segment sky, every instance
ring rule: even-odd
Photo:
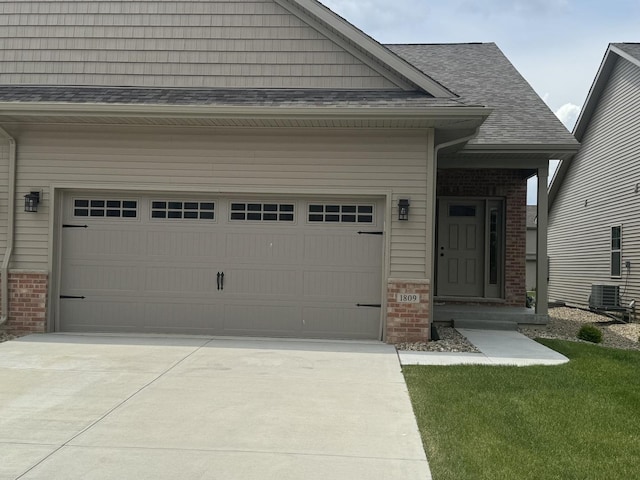
[[[610,42],[640,42],[640,0],[364,0],[319,0],[324,4],[381,43],[430,43],[495,42],[528,82],[571,132]],[[529,181],[528,204],[535,204],[535,178]]]

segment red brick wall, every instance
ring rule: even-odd
[[[439,169],[437,181],[437,196],[491,197],[501,197],[505,199],[506,218],[505,285],[506,304],[510,306],[526,306],[526,190],[527,186],[526,177],[522,170],[504,169]]]
[[[46,331],[46,313],[48,282],[48,275],[44,273],[31,273],[9,272],[9,286],[10,312],[8,322],[2,327],[9,332],[17,334],[34,333],[42,333]]]
[[[387,343],[394,344],[408,342],[412,343],[429,341],[429,332],[430,324],[429,319],[430,285],[428,281],[406,280],[389,280],[387,287],[387,305],[386,338]],[[401,303],[396,299],[399,293],[417,294],[421,297],[419,303]]]

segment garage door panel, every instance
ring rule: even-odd
[[[265,268],[247,267],[243,269],[224,269],[224,289],[223,293],[224,297],[241,296],[248,302],[251,296],[275,296],[284,301],[289,301],[297,299],[302,291],[301,287],[301,273],[296,269],[276,268]]]
[[[225,312],[224,333],[230,335],[247,335],[282,336],[291,337],[300,336],[301,330],[300,308],[292,306],[263,302],[250,305],[242,304],[236,304],[226,305]]]
[[[307,234],[304,239],[304,265],[347,266],[352,267],[371,266],[372,259],[381,256],[382,236],[359,235],[356,231],[352,231],[348,234],[336,235],[317,235]]]
[[[304,325],[304,336],[319,338],[334,338],[371,339],[372,332],[376,332],[379,328],[380,309],[376,308],[360,307],[349,305],[339,306],[318,305],[305,307],[303,311]]]
[[[311,298],[321,298],[331,301],[331,299],[342,300],[352,300],[353,304],[360,303],[365,303],[379,298],[380,274],[374,271],[364,272],[342,271],[334,271],[330,269],[326,269],[322,271],[306,271],[304,274],[304,296]]]
[[[145,291],[156,293],[162,293],[175,296],[186,295],[213,295],[217,288],[217,272],[210,267],[183,266],[181,267],[147,267],[144,269],[145,287]]]
[[[173,302],[156,301],[155,303],[146,303],[144,318],[144,328],[149,331],[163,332],[167,333],[222,334],[224,326],[223,316],[224,312],[220,305],[209,303],[196,303],[191,301]]]
[[[249,230],[244,231],[227,235],[226,240],[226,257],[240,263],[289,265],[299,263],[302,251],[299,239],[295,232],[290,232],[287,234],[265,234],[255,233],[255,229]]]
[[[61,285],[62,293],[66,295],[71,295],[75,292],[82,292],[88,295],[95,292],[101,295],[121,295],[136,294],[141,287],[143,278],[142,273],[138,267],[120,262],[108,264],[93,262],[83,263],[80,259],[66,265],[66,274]]]
[[[75,257],[98,258],[111,259],[136,258],[146,253],[146,233],[142,231],[129,231],[125,228],[111,229],[100,228],[99,226],[90,225],[86,228],[63,228],[63,242],[64,248],[63,253]]]
[[[65,331],[108,332],[140,332],[145,308],[144,303],[137,300],[128,301],[121,298],[117,300],[65,299],[61,300],[60,307],[61,314],[67,321],[65,325]]]
[[[225,249],[224,245],[225,237],[223,234],[212,232],[204,232],[200,231],[194,232],[164,231],[157,228],[146,234],[147,250],[147,254],[151,257],[158,257],[166,261],[170,261],[173,263],[180,263],[184,261],[193,261],[206,260],[212,258],[222,258],[225,254]],[[182,228],[189,228],[188,224]],[[210,225],[211,229],[216,225]]]

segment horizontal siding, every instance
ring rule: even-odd
[[[65,184],[80,189],[102,184],[119,185],[134,190],[142,186],[160,190],[177,189],[232,193],[238,191],[275,189],[287,194],[293,188],[317,192],[336,188],[350,194],[393,191],[393,206],[401,198],[411,197],[411,222],[398,222],[395,206],[391,226],[391,275],[398,278],[423,278],[430,269],[426,255],[426,217],[428,209],[426,190],[427,131],[326,131],[318,133],[268,130],[154,129],[150,128],[78,127],[72,130],[31,129],[17,133],[19,149],[18,194],[24,196],[33,187],[45,188],[45,198],[37,215],[18,211],[16,249],[13,267],[27,269],[45,269],[47,260],[48,222],[51,206],[48,189],[50,185]]]
[[[619,59],[602,94],[583,139],[581,149],[569,168],[550,212],[549,232],[550,280],[549,299],[576,304],[587,304],[592,284],[618,284],[624,294],[623,302],[640,299],[640,194],[635,189],[640,180],[640,74],[640,69],[624,59]],[[616,225],[623,225],[622,257],[632,262],[630,275],[623,274],[622,280],[610,278],[610,227]]]
[[[271,0],[200,1],[194,0],[150,2],[146,1],[85,1],[72,2],[44,1],[0,1],[0,84],[33,84],[135,86],[162,87],[320,88],[359,89],[398,88],[394,84],[340,46],[303,22]]]

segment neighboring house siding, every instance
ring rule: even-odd
[[[521,171],[508,169],[501,170],[495,169],[438,169],[437,188],[438,196],[480,197],[487,198],[503,198],[505,202],[505,279],[504,283],[506,304],[513,306],[526,306],[526,286],[525,282],[526,270],[525,260],[526,252],[526,179]]]
[[[252,88],[394,89],[398,86],[354,56],[353,45],[338,45],[271,0],[201,1],[84,1],[0,1],[0,84],[98,85],[121,86]]]
[[[251,130],[144,127],[76,127],[72,129],[31,128],[16,135],[19,149],[18,168],[19,172],[18,195],[22,196],[33,187],[45,188],[45,196],[37,214],[18,212],[13,268],[46,270],[48,263],[50,199],[48,189],[49,185],[68,186],[83,189],[113,186],[135,190],[139,188],[166,190],[231,193],[238,192],[250,195],[254,192],[294,195],[307,192],[322,198],[322,194],[364,195],[393,193],[392,206],[396,205],[400,197],[411,197],[411,222],[398,222],[396,208],[391,219],[387,218],[387,230],[391,229],[390,248],[391,278],[424,279],[431,267],[426,255],[426,216],[431,206],[427,204],[427,154],[430,135],[428,131],[338,130],[323,131],[274,129]]]
[[[636,187],[640,178],[640,69],[624,59],[618,59],[607,85],[602,93],[583,138],[581,150],[570,165],[550,211],[549,234],[550,277],[549,300],[581,305],[587,304],[592,284],[616,284],[621,286],[621,294],[626,289],[623,301],[640,300],[640,192]],[[621,279],[610,278],[610,244],[611,226],[622,225],[622,259],[632,261],[631,273],[628,279],[624,267]]]

